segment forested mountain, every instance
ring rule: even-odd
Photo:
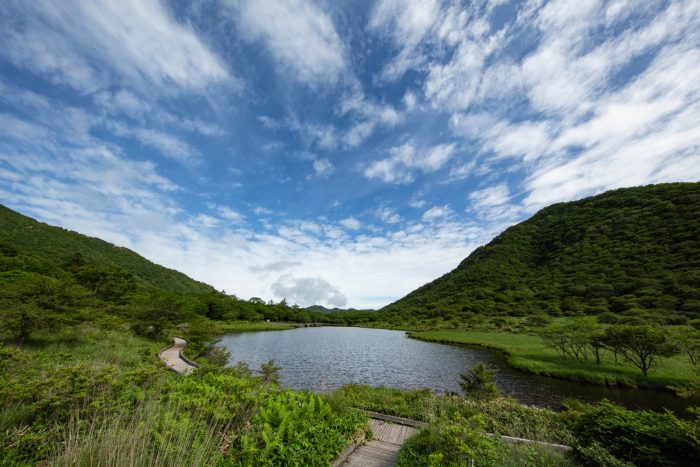
[[[477,249],[454,270],[382,309],[381,313],[389,322],[436,317],[460,320],[473,314],[520,316],[534,314],[562,315],[603,314],[609,319],[615,319],[615,315],[662,317],[668,321],[700,318],[700,183],[675,183],[614,190],[578,201],[556,204],[541,210],[528,220],[509,228],[488,244]]]
[[[98,238],[89,237],[72,231],[39,222],[0,205],[0,249],[4,256],[23,257],[22,261],[41,263],[43,268],[60,268],[70,261],[76,253],[82,256],[82,261],[101,266],[116,266],[132,272],[137,280],[159,288],[175,292],[209,292],[214,290],[211,286],[194,280],[182,273],[153,263],[127,248],[119,247]]]
[[[212,321],[230,321],[239,320],[312,321],[324,315],[284,304],[265,303],[258,298],[245,301],[218,291],[179,272],[158,265],[125,248],[118,247],[102,240],[43,224],[0,205],[0,339],[8,337],[21,342],[37,331],[56,330],[83,322],[123,322],[139,333],[157,338],[181,323],[197,323],[199,329],[213,327]]]

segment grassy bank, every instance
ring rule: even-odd
[[[682,356],[662,359],[659,367],[652,370],[648,377],[643,376],[637,368],[619,358],[617,364],[611,354],[605,354],[599,366],[592,360],[581,362],[562,358],[556,351],[546,346],[539,336],[518,333],[453,330],[439,330],[408,333],[410,337],[433,342],[477,346],[502,351],[508,356],[507,361],[512,367],[525,372],[600,385],[614,385],[633,388],[646,388],[665,389],[671,386],[682,386],[691,382],[696,374],[691,364]]]

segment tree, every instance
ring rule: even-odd
[[[470,368],[464,373],[460,373],[460,380],[459,385],[465,395],[481,400],[485,400],[497,396],[500,392],[493,380],[497,370],[491,369],[481,361]]]
[[[588,318],[578,318],[562,324],[560,323],[554,323],[544,328],[540,335],[546,345],[555,349],[561,354],[564,359],[569,357],[578,361],[584,361],[588,359],[588,348],[590,347],[599,362],[601,348],[593,344],[592,337],[595,333],[597,328],[595,322]]]
[[[178,317],[181,305],[178,295],[163,290],[155,289],[144,294],[137,296],[132,305],[134,310],[133,313],[136,322],[134,327],[137,332],[141,334],[154,339],[158,339],[166,327],[172,324]]]
[[[605,339],[605,334],[604,330],[600,329],[595,329],[589,334],[588,341],[589,345],[594,356],[596,360],[596,364],[599,365],[601,364],[603,352],[608,349]]]
[[[65,315],[64,303],[70,305],[75,299],[73,287],[54,278],[31,272],[16,270],[0,273],[0,327],[5,329],[20,343],[29,337],[31,333],[39,329],[57,327],[60,323],[69,321],[69,317]]]
[[[279,385],[280,381],[280,375],[281,367],[276,366],[274,360],[270,360],[266,363],[262,364],[260,370],[264,383],[269,384],[274,384]]]
[[[607,328],[602,339],[609,347],[614,349],[628,361],[641,370],[644,376],[648,376],[649,369],[657,365],[660,357],[670,357],[679,353],[680,349],[669,341],[663,331],[647,325],[612,325]]]
[[[209,346],[205,352],[205,356],[210,364],[217,367],[222,368],[226,366],[229,362],[231,358],[231,352],[226,349],[225,347],[217,345]]]
[[[697,367],[700,363],[700,332],[689,326],[682,326],[675,330],[673,336],[675,341],[683,352],[687,355],[692,364]]]

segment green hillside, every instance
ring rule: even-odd
[[[131,271],[138,280],[156,287],[175,292],[209,292],[213,290],[211,286],[194,280],[182,273],[156,264],[128,249],[116,246],[100,239],[86,236],[72,231],[39,222],[0,205],[0,248],[6,254],[38,257],[59,269],[77,253],[80,253],[85,261],[103,266],[116,266]]]
[[[506,230],[487,245],[477,249],[454,270],[382,309],[381,313],[389,322],[431,318],[460,319],[475,315],[500,315],[521,316],[544,313],[552,316],[601,315],[610,319],[623,315],[634,317],[662,316],[667,323],[680,322],[700,318],[700,183],[675,183],[615,190],[574,202],[556,204],[541,210],[531,218]]]

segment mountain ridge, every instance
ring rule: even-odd
[[[507,229],[487,244],[476,249],[452,271],[428,283],[381,309],[383,315],[402,319],[407,317],[457,319],[476,314],[521,316],[542,313],[553,315],[601,314],[607,312],[623,313],[680,315],[700,319],[700,182],[652,185],[614,190],[580,200],[552,205],[539,211],[530,218]]]

